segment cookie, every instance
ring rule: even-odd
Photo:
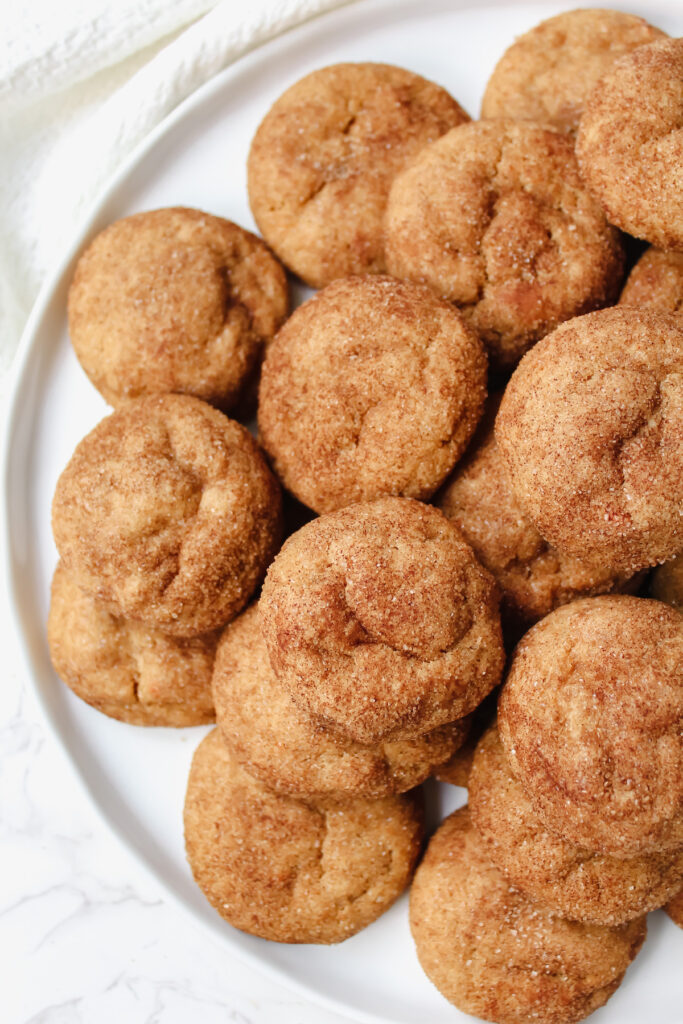
[[[166,392],[191,394],[223,408],[233,408],[247,386],[264,348],[284,319],[289,305],[285,271],[259,238],[230,221],[192,209],[177,207],[144,212],[116,221],[95,237],[78,261],[68,300],[69,329],[74,349],[84,371],[109,404],[117,407],[129,399]]]
[[[683,253],[670,251],[666,252],[650,246],[643,254],[630,272],[619,299],[619,304],[633,306],[638,308],[651,307],[667,313],[683,313]]]
[[[437,496],[436,505],[459,528],[481,562],[495,578],[501,593],[501,616],[509,632],[515,633],[541,618],[557,607],[574,599],[637,585],[641,578],[630,579],[625,575],[559,552],[542,538],[516,499],[494,436],[494,421],[501,397],[497,395],[491,402],[468,451]]]
[[[612,595],[578,600],[551,613],[527,633],[516,649],[498,706],[500,732],[510,766],[544,825],[566,841],[592,851],[623,857],[676,850],[683,846],[683,615],[666,604],[648,599]]]
[[[387,268],[392,275],[428,285],[436,294],[455,304],[484,341],[494,369],[511,369],[528,348],[563,321],[617,300],[624,258],[617,232],[607,224],[602,208],[583,185],[570,139],[556,131],[531,123],[505,119],[461,125],[425,149],[393,183],[387,209],[386,232]]]
[[[390,498],[356,505],[313,521],[287,540],[268,571],[259,605],[261,625],[273,670],[294,701],[310,715],[364,745],[416,737],[469,714],[499,682],[504,661],[495,584],[455,528],[438,510],[409,499]]]
[[[499,60],[487,84],[481,107],[481,118],[510,118],[550,124],[565,132],[575,133],[587,98],[599,80],[619,58],[637,47],[665,37],[664,33],[639,17],[618,11],[599,9],[580,9],[566,12],[545,20],[516,39]]]
[[[260,631],[257,606],[253,605],[225,629],[218,649],[212,683],[218,726],[233,755],[248,772],[278,792],[306,798],[322,797],[331,799],[378,798],[404,792],[418,785],[450,757],[466,738],[468,721],[463,719],[412,739],[367,746],[343,740],[318,725],[296,706],[273,672]]]
[[[102,421],[81,441],[59,479],[53,502],[53,533],[63,562],[79,586],[110,605],[113,612],[176,636],[191,636],[212,630],[231,619],[245,606],[279,545],[281,530],[281,500],[279,488],[249,431],[201,401],[190,396],[164,395],[132,401]]]
[[[248,190],[252,212],[262,234],[286,265],[311,286],[319,288],[338,278],[354,274],[383,272],[385,268],[383,222],[387,198],[392,179],[422,147],[469,118],[456,101],[442,88],[409,71],[382,63],[338,64],[312,72],[289,88],[273,105],[254,136],[248,159]]]
[[[678,927],[683,928],[683,890],[681,890],[674,898],[670,900],[664,908],[671,919]]]
[[[642,945],[646,932],[645,917],[615,928],[571,922],[530,899],[511,886],[499,870],[487,862],[483,844],[472,825],[467,807],[448,817],[431,840],[415,876],[410,899],[410,924],[422,968],[443,996],[464,1012],[500,1024],[526,1024],[535,1019],[547,1024],[574,1024],[605,1003],[618,987],[625,972]]]
[[[497,702],[499,690],[495,688],[484,700],[467,718],[467,734],[465,740],[446,763],[435,770],[434,775],[438,781],[464,788],[468,788],[468,781],[476,749],[482,736],[496,718]]]
[[[111,614],[98,600],[79,588],[60,562],[53,577],[48,624],[48,639],[51,659],[56,672],[77,696],[99,711],[113,718],[136,725],[181,727],[206,724],[214,721],[211,679],[218,636],[214,633],[188,639],[172,637]]]
[[[668,603],[683,612],[683,553],[657,568],[652,575],[650,583],[650,593],[653,598]]]
[[[300,801],[274,793],[245,772],[231,756],[217,729],[203,739],[193,758],[186,795],[184,815],[186,852],[195,880],[210,903],[235,928],[263,938],[286,943],[335,943],[346,939],[374,921],[399,897],[411,879],[422,836],[422,811],[414,795],[372,801],[358,800],[342,805]]]
[[[610,221],[621,229],[662,249],[683,249],[683,195],[680,182],[680,169],[683,158],[683,111],[680,100],[680,82],[683,75],[683,39],[666,39],[638,48],[620,59],[601,79],[587,100],[579,126],[576,150],[582,174],[587,186],[602,204]]]
[[[652,853],[625,859],[595,853],[570,844],[554,835],[543,826],[523,788],[510,769],[495,725],[487,732],[478,745],[469,778],[469,804],[473,823],[479,834],[487,858],[501,870],[510,883],[528,896],[565,917],[595,924],[618,925],[662,906],[683,884],[683,847],[670,853]]]
[[[671,558],[683,548],[683,324],[678,316],[623,306],[596,312],[562,325],[527,354],[506,388],[496,422],[496,440],[507,467],[516,497],[542,536],[561,552],[626,574]]]
[[[260,386],[258,418],[260,438],[283,484],[302,502],[319,513],[389,494],[425,499],[430,497],[452,468],[474,432],[486,396],[486,359],[481,343],[465,325],[458,313],[424,288],[381,276],[362,276],[335,282],[295,311],[276,338],[265,359]]]

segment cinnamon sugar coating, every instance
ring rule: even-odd
[[[180,637],[210,631],[232,618],[245,606],[278,546],[281,533],[281,498],[279,488],[249,431],[201,401],[190,396],[166,395],[132,401],[102,421],[80,442],[58,482],[53,502],[53,534],[63,562],[79,586],[110,605],[112,612]]]
[[[619,299],[619,304],[637,307],[651,307],[667,313],[683,313],[683,253],[671,251],[666,252],[650,246],[643,254],[630,272]]]
[[[69,329],[75,352],[88,377],[109,403],[117,407],[129,399],[157,393],[172,392],[191,394],[226,409],[233,407],[244,391],[267,343],[284,320],[289,305],[285,271],[258,237],[229,221],[192,209],[177,207],[140,213],[117,221],[96,236],[79,259],[69,293]]]
[[[507,386],[496,421],[496,441],[508,468],[516,496],[544,539],[564,553],[628,573],[673,557],[683,546],[683,325],[677,316],[622,306],[596,312],[563,324],[527,354]]]
[[[496,726],[487,732],[478,745],[469,778],[469,802],[473,824],[479,833],[487,858],[501,870],[510,883],[530,897],[570,919],[599,924],[616,925],[640,916],[663,905],[683,884],[683,847],[669,853],[650,853],[626,859],[596,853],[568,843],[547,830],[535,813],[531,801],[509,767]]]
[[[268,571],[259,606],[262,630],[275,674],[301,708],[362,744],[416,737],[462,717],[475,708],[500,680],[504,659],[495,585],[456,530],[437,509],[406,499],[390,498],[356,505],[313,521],[288,539]]]
[[[313,287],[320,288],[339,277],[385,270],[383,220],[391,180],[421,148],[453,127],[470,119],[456,101],[442,88],[409,71],[389,65],[369,63],[347,63],[316,70],[291,86],[275,103],[259,127],[251,146],[248,162],[248,189],[252,212],[262,234],[286,265]]]
[[[615,928],[569,921],[513,888],[498,869],[487,862],[484,845],[472,825],[466,806],[446,819],[431,840],[411,887],[410,922],[420,964],[442,994],[462,1011],[498,1024],[526,1024],[535,1019],[547,1024],[575,1024],[605,1003],[618,987],[625,972],[642,945],[646,932],[645,917]]]
[[[234,927],[269,940],[291,943],[337,943],[368,926],[393,903],[409,883],[419,851],[422,834],[422,810],[415,796],[397,796],[374,801],[358,800],[342,805],[297,800],[272,792],[238,766],[216,728],[203,740],[194,755],[189,777],[184,812],[186,852],[195,880],[212,906]]]
[[[674,898],[670,900],[664,908],[671,919],[678,927],[683,928],[683,890],[681,890]]]
[[[666,36],[640,17],[618,11],[601,9],[580,9],[565,12],[545,20],[516,39],[499,60],[486,86],[481,111],[482,118],[510,118],[550,124],[566,132],[575,132],[587,98],[599,80],[619,58],[637,47]]]
[[[532,123],[505,119],[461,125],[425,149],[393,183],[387,209],[386,234],[387,267],[394,276],[428,285],[434,292],[456,305],[485,342],[494,367],[511,368],[529,347],[566,319],[610,303],[618,294],[624,257],[617,232],[608,225],[600,204],[590,195],[581,180],[571,141],[562,133]]]
[[[467,719],[440,727],[414,739],[382,742],[373,746],[365,746],[340,738],[312,720],[296,706],[273,672],[260,631],[257,606],[253,605],[225,629],[218,649],[212,683],[218,726],[233,755],[246,770],[276,791],[305,798],[324,797],[337,800],[384,797],[412,789],[426,779],[436,767],[446,761],[467,736]]]
[[[650,583],[650,593],[653,598],[668,603],[683,612],[683,553],[657,568],[652,575]]]
[[[648,853],[672,851],[683,848],[683,615],[666,604],[648,599],[610,595],[579,600],[554,611],[526,634],[516,649],[498,704],[500,734],[510,766],[538,815],[547,829],[574,845],[623,858]]]
[[[218,636],[214,633],[187,639],[173,637],[113,615],[98,600],[79,588],[60,562],[53,577],[48,625],[48,637],[51,659],[56,672],[77,696],[104,714],[134,725],[179,727],[205,724],[214,721],[211,679]]]
[[[436,505],[459,528],[481,562],[494,576],[502,594],[501,611],[504,623],[514,629],[533,623],[555,608],[578,597],[624,589],[639,582],[605,568],[559,552],[543,539],[516,499],[494,436],[494,421],[501,397],[497,396],[491,402],[468,451],[437,496]]]
[[[683,192],[681,188],[680,169],[683,162],[683,107],[680,96],[680,82],[683,75],[683,39],[665,39],[637,49],[622,58],[600,80],[586,102],[577,137],[577,155],[585,183],[604,206],[610,223],[663,249],[683,249]]]
[[[320,513],[390,494],[427,499],[452,469],[474,431],[486,396],[486,357],[481,343],[465,325],[457,312],[422,287],[381,276],[364,276],[336,281],[296,310],[278,334],[265,359],[260,387],[258,419],[260,438],[282,483],[302,502]]]

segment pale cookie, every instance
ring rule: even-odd
[[[370,925],[397,899],[411,880],[422,837],[422,811],[416,797],[403,795],[372,801],[358,800],[342,805],[299,801],[273,792],[247,774],[230,755],[218,729],[204,739],[194,755],[187,788],[184,815],[186,852],[195,880],[210,903],[235,928],[263,938],[286,943],[337,943]]]
[[[275,103],[261,124],[252,142],[248,162],[248,185],[251,208],[261,233],[287,266],[313,287],[319,288],[342,276],[385,270],[383,221],[387,198],[393,178],[420,149],[469,117],[445,90],[408,70],[380,63],[336,64],[313,72],[290,87]]]

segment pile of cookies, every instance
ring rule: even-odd
[[[80,443],[57,484],[52,520],[60,561],[54,576],[48,633],[54,667],[75,693],[100,711],[133,724],[181,726],[217,722],[194,754],[185,800],[185,848],[195,879],[218,913],[239,929],[280,942],[338,943],[377,919],[411,883],[411,926],[421,964],[441,992],[462,1010],[500,1024],[572,1024],[612,995],[645,939],[645,914],[664,904],[680,924],[683,878],[683,202],[681,198],[683,45],[633,15],[584,9],[552,18],[515,42],[495,67],[476,123],[444,89],[404,69],[378,64],[339,64],[308,75],[280,96],[255,133],[248,160],[249,199],[264,240],[219,217],[181,207],[128,216],[99,234],[80,258],[69,294],[69,327],[76,354],[87,375],[115,410]],[[441,824],[416,871],[425,829],[419,785],[431,776],[468,787],[470,803]],[[286,268],[319,291],[289,316]],[[653,244],[638,260],[624,232]],[[258,444],[243,425],[257,406]]]

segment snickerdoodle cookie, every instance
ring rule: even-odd
[[[496,440],[505,460],[517,498],[543,537],[565,554],[604,564],[615,571],[632,572],[675,556],[683,547],[683,321],[679,316],[621,306],[583,316],[562,325],[527,354],[507,385],[496,421]]]
[[[236,759],[252,774],[276,791],[304,797],[326,797],[343,800],[361,797],[376,798],[404,792],[420,784],[461,745],[467,734],[468,719],[443,726],[416,738],[365,746],[341,739],[318,725],[296,706],[273,672],[259,626],[257,605],[253,605],[226,628],[219,645],[212,682],[217,724]]]
[[[144,212],[116,221],[94,239],[78,261],[68,301],[70,335],[77,356],[89,378],[111,405],[118,406],[129,399],[157,393],[174,392],[191,394],[227,409],[234,406],[261,356],[261,350],[283,321],[288,307],[286,273],[261,240],[232,222],[196,210],[178,207]]]
[[[669,313],[683,313],[683,252],[665,251],[650,247],[643,254],[632,269],[620,296],[619,304],[637,307],[651,307]]]
[[[60,555],[78,585],[111,605],[111,611],[178,636],[191,636],[214,629],[236,615],[245,606],[278,547],[281,530],[281,493],[255,441],[246,429],[198,399],[189,396],[165,395],[132,401],[99,423],[80,443],[58,482],[53,503],[53,531]]]
[[[514,630],[536,621],[558,606],[581,596],[589,596],[629,586],[625,576],[558,551],[544,541],[516,499],[494,436],[494,419],[501,399],[497,396],[490,404],[467,453],[439,493],[436,504],[459,528],[481,562],[494,576],[502,594],[501,611],[504,622]]]
[[[673,922],[681,928],[683,928],[683,888],[674,898],[670,900],[664,908]]]
[[[277,100],[261,124],[252,142],[248,163],[249,198],[254,217],[264,237],[287,266],[313,287],[322,287],[338,277],[385,270],[383,222],[388,193],[393,178],[420,149],[469,117],[444,89],[407,70],[380,63],[337,64],[317,70],[295,83]]]
[[[260,385],[258,420],[261,440],[287,490],[319,513],[390,494],[426,499],[436,490],[465,448],[477,424],[486,397],[486,357],[481,343],[455,310],[423,287],[382,276],[363,276],[336,281],[295,311],[267,352]]]
[[[650,583],[650,592],[652,597],[672,605],[683,612],[683,553],[658,567],[652,575]]]
[[[551,124],[566,132],[575,132],[587,97],[599,80],[618,58],[638,47],[664,37],[664,33],[650,25],[642,18],[618,11],[601,9],[580,9],[562,13],[546,20],[518,38],[504,53],[488,82],[482,102],[481,113],[482,118],[511,118]]]
[[[346,939],[374,921],[395,901],[410,881],[422,838],[422,811],[416,797],[404,795],[377,800],[358,800],[341,805],[298,800],[274,793],[244,771],[231,756],[218,729],[204,739],[194,755],[187,788],[184,817],[187,856],[196,881],[216,911],[237,928],[270,940],[292,943],[334,943]]]
[[[499,681],[504,661],[495,584],[456,529],[438,510],[409,499],[388,498],[369,503],[355,505],[313,521],[288,539],[268,571],[259,605],[262,630],[274,672],[302,709],[362,744],[372,744],[384,739],[410,739],[462,717],[475,708]]]
[[[619,60],[599,82],[587,100],[577,136],[577,154],[583,177],[587,185],[603,205],[610,221],[625,231],[664,249],[683,249],[683,189],[681,185],[681,167],[683,163],[683,107],[680,94],[680,84],[683,77],[683,39],[665,39],[636,49]]]
[[[487,858],[499,868],[511,883],[530,897],[570,919],[609,925],[620,924],[662,906],[683,885],[683,847],[670,853],[652,853],[625,859],[595,853],[568,843],[551,833],[543,826],[523,788],[510,769],[495,725],[478,744],[469,778],[469,803],[473,822],[482,840]]]
[[[533,627],[518,644],[499,702],[499,729],[510,766],[546,828],[569,842],[600,853],[628,857],[643,853],[672,851],[683,846],[683,617],[680,612],[661,602],[622,595],[610,595],[578,600],[555,611]]]
[[[214,633],[187,639],[173,637],[113,615],[96,599],[77,586],[67,570],[60,562],[53,577],[48,625],[48,639],[51,658],[56,672],[78,697],[108,716],[136,725],[163,726],[185,726],[205,724],[214,720],[211,679],[218,636]]]
[[[528,348],[563,320],[610,303],[619,294],[623,257],[619,234],[607,224],[602,208],[582,183],[571,140],[561,133],[529,122],[505,119],[461,125],[425,149],[393,183],[387,209],[386,237],[387,268],[397,277],[427,284],[439,295],[457,306],[486,343],[494,367],[511,368]]]
[[[500,1024],[526,1024],[535,1019],[547,1024],[574,1024],[604,1004],[619,986],[625,972],[645,940],[646,926],[644,917],[615,928],[569,921],[514,889],[499,870],[488,863],[484,846],[472,824],[468,808],[463,808],[447,818],[429,843],[427,852],[416,873],[410,896],[410,923],[421,966],[442,994],[464,1012]]]

